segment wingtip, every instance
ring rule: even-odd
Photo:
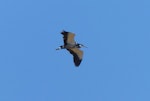
[[[67,31],[63,30],[62,30],[61,34],[67,33]]]
[[[75,64],[76,67],[79,67],[82,61],[83,60],[78,60],[80,61],[76,61]]]
[[[79,64],[80,65],[75,65],[75,67],[79,67],[81,65]]]

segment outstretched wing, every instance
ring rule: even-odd
[[[64,31],[60,33],[63,35],[64,45],[71,44],[75,44],[74,38],[75,34],[70,32],[68,32]]]
[[[77,48],[69,48],[71,49],[67,49],[73,56],[73,58],[75,66],[79,66],[82,60],[83,56],[83,51],[82,51]]]

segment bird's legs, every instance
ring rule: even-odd
[[[59,46],[56,50],[66,49],[65,48],[62,44],[62,46]]]

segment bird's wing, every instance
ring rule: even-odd
[[[75,34],[70,32],[65,32],[65,31],[61,33],[63,35],[64,45],[71,44],[75,44],[74,38]]]
[[[83,51],[78,49],[79,48],[69,48],[71,49],[67,49],[73,56],[73,58],[75,66],[79,66],[82,60],[83,56]]]

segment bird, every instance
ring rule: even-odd
[[[63,30],[61,33],[63,36],[64,45],[59,46],[56,50],[66,49],[68,51],[72,54],[74,63],[77,68],[80,64],[82,60],[83,56],[83,51],[78,48],[82,48],[83,47],[88,48],[82,44],[78,43],[74,40],[75,34],[74,33]]]

